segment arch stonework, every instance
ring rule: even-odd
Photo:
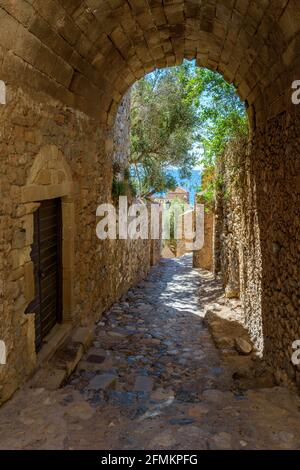
[[[58,99],[104,121],[112,122],[121,98],[131,84],[156,67],[166,67],[181,63],[183,58],[196,59],[198,64],[221,72],[227,81],[235,83],[243,100],[247,101],[251,115],[255,112],[257,123],[263,123],[289,105],[290,84],[298,66],[298,42],[300,7],[297,0],[214,0],[210,1],[190,0],[171,0],[164,2],[157,0],[80,0],[76,1],[60,0],[37,0],[32,6],[24,0],[19,2],[4,2],[0,19],[3,26],[0,41],[5,56],[2,66],[4,80],[19,82],[22,76],[23,85],[46,91]]]
[[[299,215],[300,131],[299,108],[291,102],[292,82],[300,78],[299,46],[300,34],[300,3],[296,0],[115,0],[43,0],[15,2],[0,0],[0,79],[6,83],[7,104],[0,107],[0,122],[2,126],[1,156],[1,228],[3,232],[0,263],[2,304],[0,314],[5,320],[2,335],[8,342],[8,359],[11,355],[13,389],[32,368],[19,358],[22,347],[15,348],[11,335],[13,318],[23,342],[28,340],[28,320],[14,313],[23,309],[24,272],[17,269],[15,258],[21,242],[15,234],[22,227],[20,202],[25,202],[33,188],[22,190],[35,157],[43,146],[53,145],[64,153],[78,191],[74,198],[75,223],[76,227],[74,297],[73,317],[83,324],[100,312],[136,278],[136,274],[125,276],[128,248],[106,243],[104,251],[94,236],[96,204],[109,201],[111,196],[112,165],[109,157],[113,144],[111,133],[119,103],[127,89],[138,79],[155,68],[180,64],[184,58],[196,60],[198,65],[219,71],[229,81],[236,85],[240,96],[246,103],[252,131],[248,163],[247,197],[249,210],[245,218],[247,237],[244,248],[246,254],[245,291],[246,318],[253,337],[281,379],[300,379],[299,374],[290,364],[291,343],[300,336],[299,309]],[[135,257],[136,264],[141,263],[148,248]],[[114,267],[113,259],[121,261],[118,269]],[[41,171],[37,178],[48,178]]]

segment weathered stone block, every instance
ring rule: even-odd
[[[29,262],[24,264],[24,274],[25,294],[26,300],[28,304],[34,299],[35,295],[35,289],[34,270],[34,266],[32,262]]]

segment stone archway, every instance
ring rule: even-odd
[[[7,5],[2,9],[1,18],[4,34],[0,41],[4,51],[9,50],[2,67],[4,79],[17,83],[21,80],[16,71],[20,72],[24,80],[23,86],[43,90],[67,105],[80,109],[91,116],[100,117],[102,122],[112,122],[118,104],[125,91],[136,80],[156,67],[166,67],[181,63],[184,58],[197,60],[198,64],[221,72],[229,82],[234,82],[238,88],[241,98],[249,103],[249,113],[259,125],[289,107],[290,83],[297,69],[297,38],[299,31],[299,6],[296,0],[284,0],[267,2],[244,0],[214,0],[210,3],[190,0],[148,2],[144,0],[119,0],[112,2],[108,0],[48,1],[39,0],[32,7],[22,2],[22,7]],[[16,35],[17,41],[11,42],[12,35]]]
[[[166,67],[181,63],[184,58],[196,60],[198,64],[218,71],[237,86],[240,96],[247,104],[252,133],[252,142],[249,156],[247,234],[245,250],[247,254],[246,316],[249,327],[259,342],[263,334],[265,340],[265,355],[282,376],[289,374],[295,378],[295,370],[290,371],[290,351],[292,342],[300,332],[298,323],[299,251],[299,108],[291,102],[292,82],[299,79],[300,70],[298,53],[300,8],[298,0],[263,1],[259,0],[213,0],[209,2],[195,0],[161,1],[131,0],[37,0],[33,4],[22,1],[0,3],[0,77],[7,85],[7,104],[0,109],[3,126],[2,165],[2,206],[4,239],[6,243],[2,250],[4,257],[0,269],[3,280],[3,297],[10,300],[10,288],[18,299],[20,287],[7,280],[14,263],[14,247],[20,242],[12,238],[19,220],[17,201],[31,200],[33,187],[20,192],[28,166],[43,145],[52,144],[62,149],[80,184],[80,201],[76,209],[81,224],[77,247],[76,308],[81,319],[103,308],[118,295],[121,287],[115,287],[114,275],[122,285],[126,261],[119,273],[111,259],[115,252],[110,248],[100,250],[94,236],[95,210],[98,203],[109,199],[111,194],[111,163],[107,156],[112,145],[111,130],[120,101],[128,88],[138,79],[156,67]],[[5,318],[13,315],[6,299],[2,311]],[[80,264],[80,257],[87,260]]]

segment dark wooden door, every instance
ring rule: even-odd
[[[61,245],[62,234],[61,213],[61,199],[54,199],[42,202],[39,209],[34,213],[34,241],[31,254],[31,257],[34,264],[35,284],[35,298],[26,311],[35,313],[36,350],[39,351],[45,337],[51,330],[55,324],[61,322],[62,318],[62,268]]]

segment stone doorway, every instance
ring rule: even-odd
[[[60,198],[42,201],[39,208],[34,214],[34,237],[31,254],[31,258],[34,266],[34,275],[35,297],[28,308],[28,312],[35,312],[35,347],[37,352],[41,349],[44,339],[50,332],[57,323],[61,323],[62,319],[62,223],[61,202]]]

